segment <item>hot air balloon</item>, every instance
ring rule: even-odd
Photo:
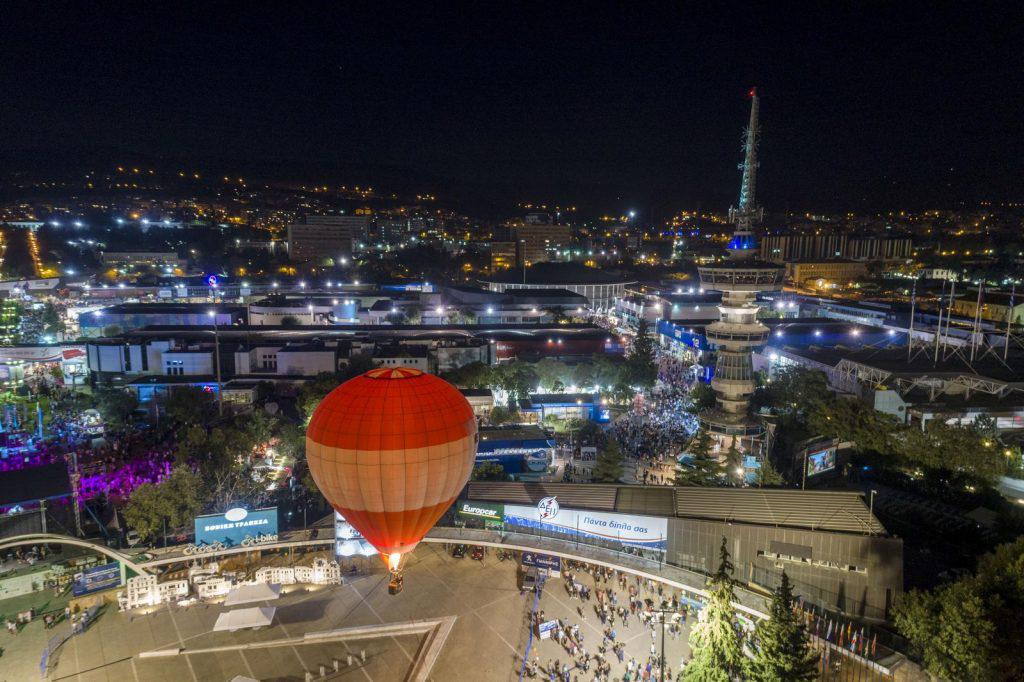
[[[456,388],[439,378],[413,368],[377,368],[348,381],[331,392],[314,411],[307,429],[306,451],[311,473],[322,493],[335,509],[379,551],[392,574],[389,590],[394,594],[402,589],[402,569],[407,556],[453,502],[468,479],[474,464],[478,428],[471,406]]]

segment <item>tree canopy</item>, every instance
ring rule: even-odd
[[[826,376],[822,372],[798,367],[785,367],[776,371],[771,381],[756,391],[754,403],[771,408],[781,417],[776,432],[781,436],[777,442],[792,446],[796,440],[817,435],[853,442],[858,451],[878,454],[890,466],[937,471],[950,471],[987,482],[1007,472],[1008,462],[996,437],[985,430],[986,424],[962,426],[950,425],[938,419],[930,420],[922,431],[919,425],[907,424],[858,400],[837,396],[829,390]]]
[[[207,489],[202,478],[185,466],[176,466],[165,480],[157,484],[142,484],[132,492],[124,511],[125,519],[128,525],[133,528],[144,538],[153,539],[161,532],[165,523],[168,530],[179,530],[191,524],[194,518],[203,511]]]
[[[943,679],[985,682],[1001,680],[1024,679],[1024,623],[1020,616],[1024,609],[1024,537],[1006,544],[980,559],[976,573],[928,592],[915,590],[907,593],[894,610],[894,623],[910,642],[929,672]]]

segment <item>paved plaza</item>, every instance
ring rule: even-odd
[[[213,623],[226,608],[216,603],[121,613],[109,607],[85,633],[70,639],[61,649],[50,679],[112,682],[176,680],[226,681],[239,674],[262,680],[302,680],[307,670],[319,674],[319,666],[327,666],[330,680],[405,680],[429,644],[423,633],[364,635],[357,639],[342,637],[311,643],[301,637],[309,633],[454,617],[450,629],[433,641],[437,656],[428,661],[430,680],[515,680],[527,645],[531,645],[530,660],[570,662],[568,653],[554,641],[530,637],[529,622],[536,602],[533,593],[521,594],[516,585],[516,562],[500,561],[490,552],[483,561],[452,558],[443,545],[423,543],[409,560],[404,591],[395,597],[387,593],[387,575],[376,561],[367,563],[375,572],[355,577],[342,586],[322,587],[286,586],[272,625],[262,630],[212,633]],[[595,598],[587,602],[570,597],[562,579],[551,579],[535,608],[544,610],[546,618],[579,625],[585,648],[595,654],[604,630],[594,610]],[[16,635],[0,634],[2,680],[17,681],[39,679],[40,653],[52,632],[36,621]],[[616,622],[617,640],[624,643],[626,658],[647,661],[652,641],[649,631],[632,618],[629,627]],[[666,638],[669,665],[675,670],[686,652],[685,631],[678,639]],[[139,656],[144,652],[181,648],[187,653],[152,658]],[[625,669],[609,651],[613,679],[620,679]],[[593,577],[576,571],[577,581],[594,589]],[[342,669],[334,675],[332,662],[340,660]],[[594,668],[578,678],[591,680]]]

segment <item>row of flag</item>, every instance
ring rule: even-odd
[[[877,650],[877,633],[872,634],[866,632],[864,627],[855,628],[852,622],[842,622],[829,616],[819,615],[813,608],[807,609],[801,601],[795,607],[798,614],[802,615],[808,631],[818,637],[861,656],[875,657]]]

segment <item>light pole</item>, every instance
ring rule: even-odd
[[[223,417],[223,411],[222,388],[221,382],[222,378],[221,373],[221,362],[219,348],[219,332],[217,323],[216,310],[212,310],[207,313],[212,318],[213,327],[213,331],[215,342],[215,361],[217,388],[218,415]]]
[[[873,504],[875,496],[878,491],[871,488],[869,498],[869,514],[872,518],[868,520],[870,524],[873,519]],[[869,534],[873,535],[873,525],[868,527],[871,529]]]
[[[661,636],[660,672],[659,679],[664,681],[665,677],[665,665],[666,661],[665,652],[665,627],[667,619],[667,614],[676,613],[670,609],[652,609],[652,612],[660,614]]]
[[[526,254],[525,250],[526,246],[526,239],[520,239],[519,244],[521,245],[520,250],[520,256],[522,263],[522,283],[525,288],[526,282]]]

